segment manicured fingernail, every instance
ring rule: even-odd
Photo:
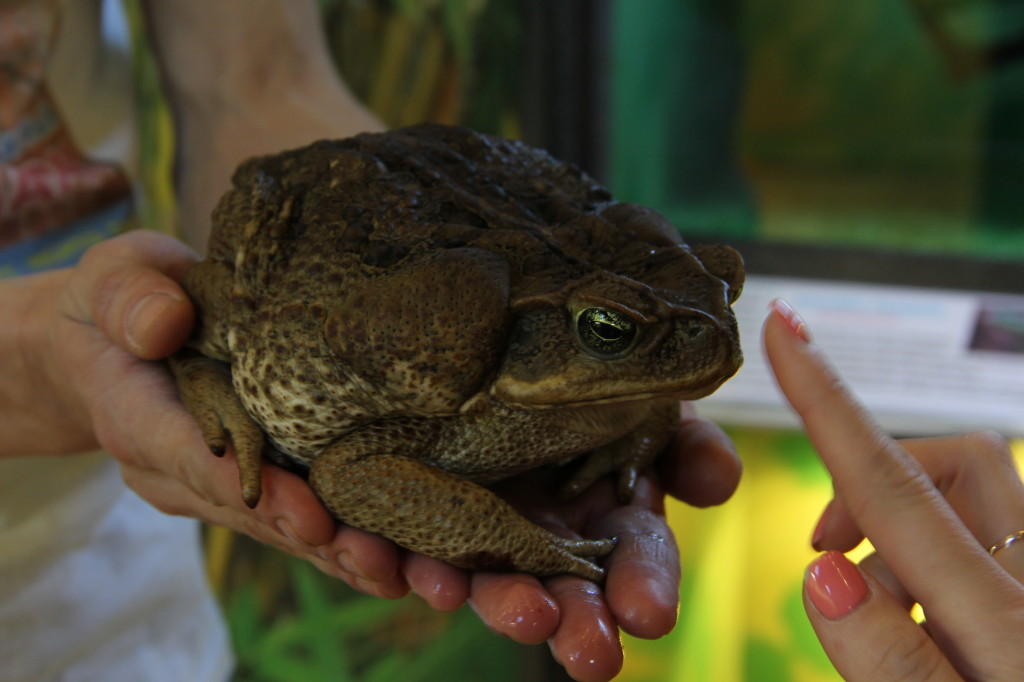
[[[808,328],[804,320],[788,302],[780,298],[776,298],[770,304],[769,308],[779,314],[796,336],[806,343],[811,343],[811,336]]]
[[[127,316],[125,324],[125,335],[128,343],[134,351],[143,352],[143,345],[140,341],[152,327],[154,323],[166,314],[169,306],[178,304],[183,300],[165,292],[155,292],[144,297],[134,304]]]
[[[805,583],[806,589],[811,601],[820,613],[829,620],[838,620],[856,609],[866,598],[868,594],[867,584],[857,567],[839,551],[830,551],[821,555],[810,564],[806,572]]]

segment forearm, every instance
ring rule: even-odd
[[[56,313],[58,296],[69,275],[68,271],[61,270],[0,281],[0,370],[0,456],[70,453],[84,451],[97,446],[88,413],[74,394],[70,382],[60,379],[60,364],[54,356],[49,321]]]
[[[145,0],[147,23],[168,95],[183,115],[223,115],[228,112],[247,115],[246,107],[253,104],[279,106],[283,97],[297,97],[301,92],[311,97],[335,97],[344,87],[334,69],[320,24],[318,7],[312,0],[220,0],[214,3],[203,0]]]
[[[221,194],[229,188],[231,174],[238,163],[251,156],[299,146],[320,138],[345,137],[364,131],[383,129],[381,123],[351,94],[335,70],[322,29],[317,4],[309,0],[145,0],[147,22],[177,129],[177,184],[183,233],[193,246],[201,249],[209,229],[209,215]]]

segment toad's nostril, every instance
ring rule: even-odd
[[[696,320],[691,320],[686,325],[684,332],[687,339],[690,343],[695,343],[701,341],[708,331],[708,326],[706,323]]]

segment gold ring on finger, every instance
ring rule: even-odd
[[[988,549],[989,554],[994,556],[998,552],[1020,541],[1024,541],[1024,529],[1015,533],[1012,533],[990,547]]]

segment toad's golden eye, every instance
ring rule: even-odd
[[[612,357],[620,355],[631,347],[637,333],[637,326],[634,321],[618,312],[602,308],[587,308],[579,312],[576,317],[576,330],[579,340],[588,350],[601,357]]]

